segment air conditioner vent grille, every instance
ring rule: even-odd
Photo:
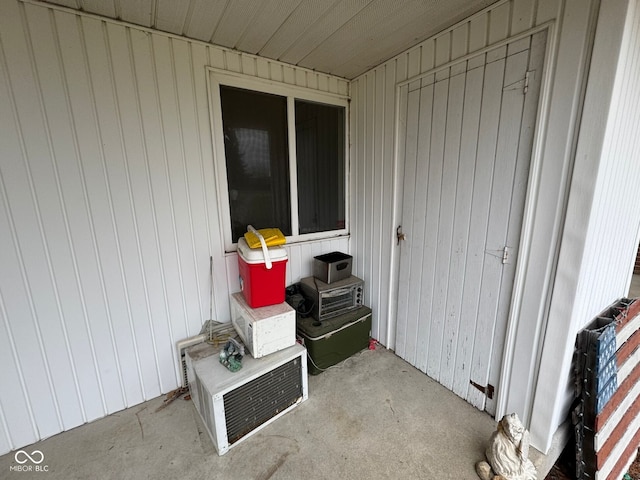
[[[228,442],[233,444],[247,434],[279,413],[297,402],[303,397],[302,370],[300,358],[295,358],[289,362],[227,393],[223,397],[226,421]]]

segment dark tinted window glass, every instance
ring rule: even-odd
[[[278,227],[286,235],[291,235],[290,206],[290,184],[287,135],[287,113],[286,98],[279,96],[230,87],[220,86],[220,90],[224,131],[224,139],[233,242],[243,235],[249,223],[256,228]]]
[[[298,190],[299,224],[301,234],[341,229],[345,227],[345,108],[320,104],[299,100],[295,100],[296,128],[296,145]]]

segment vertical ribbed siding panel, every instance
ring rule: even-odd
[[[0,21],[4,88],[2,116],[2,144],[8,155],[0,156],[3,188],[3,201],[8,221],[3,229],[3,258],[0,288],[8,321],[18,374],[24,378],[23,388],[32,412],[31,418],[20,418],[31,425],[36,436],[50,436],[63,428],[58,392],[54,386],[50,360],[53,353],[45,348],[43,336],[50,331],[43,331],[43,319],[52,327],[54,336],[61,338],[55,326],[59,323],[55,291],[51,276],[50,255],[43,240],[44,234],[40,202],[44,199],[36,197],[31,161],[46,166],[50,162],[43,117],[31,59],[33,55],[25,25],[24,9],[13,2],[5,6]],[[8,397],[12,389],[2,388],[2,404],[13,404]],[[29,271],[36,271],[40,274],[34,278],[29,278]],[[37,300],[33,296],[33,291],[43,293]],[[3,414],[10,418],[14,412],[10,410]],[[22,436],[15,430],[16,437]]]
[[[348,206],[349,210],[349,227],[351,235],[349,240],[350,248],[350,252],[356,253],[356,233],[360,230],[356,227],[358,208],[356,202],[356,181],[358,164],[361,160],[360,150],[358,142],[357,126],[360,124],[358,108],[361,102],[354,99],[359,95],[362,88],[362,80],[351,82],[351,102],[349,108],[349,117],[348,121],[349,129],[348,145],[349,149],[349,174],[348,178],[349,200]],[[356,257],[352,261],[352,274],[358,275]]]
[[[170,267],[165,273],[166,282],[172,282],[167,285],[170,292],[176,287],[181,293],[179,298],[175,298],[171,309],[182,321],[172,321],[173,330],[172,334],[176,340],[183,338],[196,330],[203,310],[198,299],[198,280],[195,256],[198,256],[193,237],[193,224],[200,225],[206,219],[192,217],[190,194],[191,182],[195,187],[200,183],[193,180],[189,181],[189,171],[195,169],[194,176],[199,173],[197,153],[194,157],[187,157],[185,150],[187,146],[184,137],[185,133],[183,122],[195,113],[192,108],[183,107],[180,103],[176,61],[187,54],[186,45],[176,39],[153,36],[153,44],[158,90],[158,104],[161,115],[163,149],[165,154],[164,165],[166,188],[168,193],[170,214],[163,222],[168,235],[164,236],[165,244],[161,248]],[[199,256],[198,266],[202,269],[202,281],[208,284],[207,269],[203,264],[206,260],[206,249]]]
[[[17,351],[20,340],[20,331],[13,332],[9,320],[13,300],[12,295],[18,294],[20,298],[24,298],[23,285],[16,282],[15,289],[11,290],[11,286],[1,282],[0,287],[6,296],[6,301],[0,294],[0,316],[2,320],[0,331],[0,360],[4,368],[2,379],[7,388],[3,388],[0,394],[0,416],[3,433],[0,443],[3,452],[13,449],[17,446],[34,442],[39,438],[31,400],[24,376],[29,373],[28,363],[26,370],[22,365],[22,360]],[[0,230],[0,241],[2,245],[13,247],[0,249],[0,263],[3,267],[4,277],[20,278],[18,259],[13,256],[15,244],[15,229],[9,217],[7,193],[2,182],[0,182],[0,198],[2,205],[0,212],[0,220],[5,227]],[[0,132],[13,133],[11,129],[5,127],[2,121]],[[34,355],[34,359],[41,365],[42,360]],[[5,89],[1,89],[0,94],[5,93]],[[6,106],[0,102],[0,107]],[[1,134],[0,140],[5,140]]]
[[[158,96],[155,67],[151,53],[153,46],[149,37],[141,32],[131,30],[127,32],[130,42],[130,52],[138,116],[138,123],[142,140],[140,144],[141,156],[137,164],[139,180],[134,189],[144,202],[139,219],[141,242],[143,246],[141,254],[142,265],[145,273],[146,294],[144,300],[149,313],[146,322],[150,334],[149,355],[153,355],[160,390],[165,391],[172,382],[173,374],[169,357],[160,354],[163,347],[179,339],[172,335],[173,328],[168,321],[169,317],[168,301],[172,296],[168,294],[165,279],[165,264],[162,255],[158,255],[161,236],[159,232],[160,216],[168,214],[161,208],[159,196],[165,183],[164,178],[158,179],[156,175],[157,163],[163,159],[163,151],[158,148],[159,142],[153,140],[162,136],[158,123]],[[164,176],[164,169],[159,169],[160,175]]]
[[[89,245],[77,245],[87,248],[85,260],[81,264],[84,289],[91,332],[106,405],[106,412],[117,411],[126,405],[122,367],[115,349],[114,326],[107,289],[107,270],[103,267],[105,248],[110,242],[110,227],[111,212],[109,202],[105,202],[107,191],[104,153],[101,147],[102,140],[92,82],[86,38],[83,31],[84,26],[78,18],[62,15],[56,16],[65,72],[74,72],[66,75],[69,86],[68,92],[78,147],[78,156],[77,160],[85,202],[86,215],[91,240]],[[100,45],[103,39],[99,36]]]
[[[371,283],[369,290],[368,305],[375,305],[377,320],[372,328],[372,336],[377,339],[386,334],[385,324],[381,319],[386,319],[385,313],[387,309],[388,299],[387,291],[381,288],[384,271],[384,263],[387,256],[382,253],[388,250],[388,231],[384,229],[385,217],[389,219],[388,211],[392,202],[386,201],[381,193],[385,191],[384,185],[385,179],[385,152],[388,140],[383,136],[375,136],[373,140],[373,182],[372,187],[373,197],[372,206],[376,222],[372,231],[371,256]],[[385,118],[384,90],[385,86],[385,69],[379,69],[371,74],[374,81],[374,108],[375,114],[372,121],[373,131],[383,131]]]
[[[524,0],[515,0],[511,2],[502,2],[435,36],[354,80],[352,84],[352,165],[358,178],[354,180],[352,245],[355,255],[363,255],[370,263],[379,257],[382,263],[367,270],[361,262],[354,262],[354,268],[369,284],[378,299],[371,304],[374,314],[373,328],[376,337],[386,346],[395,349],[395,316],[397,300],[397,286],[390,281],[397,271],[399,258],[395,247],[395,222],[402,205],[394,205],[394,179],[401,178],[403,165],[397,165],[398,171],[394,172],[394,157],[399,146],[395,145],[396,116],[396,84],[484,47],[489,43],[505,39],[512,31],[520,32],[536,24],[536,7],[546,14],[549,8],[557,10],[556,1],[548,2],[551,6],[533,4]],[[370,224],[364,217],[369,208],[373,213]],[[373,190],[368,194],[360,190],[367,185]],[[370,235],[378,236],[379,240],[370,242]],[[372,141],[374,148],[370,155],[368,147]],[[399,191],[395,196],[400,200],[402,196]],[[416,342],[416,338],[409,340],[413,346]],[[367,101],[366,107],[360,104]]]
[[[209,266],[206,257],[208,246],[203,195],[199,164],[201,164],[197,123],[197,105],[194,98],[193,77],[196,73],[191,56],[191,44],[183,41],[173,41],[172,45],[174,90],[177,108],[178,128],[181,146],[181,166],[183,173],[184,197],[181,203],[184,208],[185,222],[184,227],[187,234],[178,241],[182,252],[184,272],[187,307],[188,332],[197,330],[201,324],[200,319],[205,318],[207,310],[199,293],[207,291],[206,287],[208,283],[207,268],[200,268],[202,275],[198,275],[198,266]],[[198,70],[202,72],[202,65]]]
[[[389,179],[390,190],[386,190],[390,195],[385,200],[388,210],[382,215],[389,220],[385,226],[391,239],[389,250],[380,253],[384,256],[391,259],[389,266],[389,274],[381,277],[381,281],[389,292],[389,308],[387,312],[385,344],[394,350],[396,341],[396,312],[398,308],[398,284],[397,279],[399,267],[399,249],[395,248],[398,243],[396,232],[398,225],[398,213],[403,205],[395,200],[401,198],[401,191],[398,183],[404,174],[404,163],[394,162],[397,152],[401,147],[397,144],[396,133],[398,117],[396,90],[396,85],[407,79],[407,54],[402,54],[392,61],[386,64],[387,70],[385,86],[385,111],[390,112],[393,105],[393,118],[390,113],[384,122],[385,132],[374,132],[375,135],[384,135],[385,143],[389,143],[389,152],[385,154],[385,161],[393,165],[391,169],[392,174]]]
[[[31,60],[38,91],[38,98],[44,122],[44,132],[48,152],[38,160],[32,158],[29,162],[36,195],[43,194],[40,208],[46,256],[56,302],[56,321],[41,321],[45,347],[49,352],[49,358],[54,386],[60,399],[60,407],[64,428],[70,428],[86,421],[86,414],[80,388],[83,379],[87,400],[96,401],[96,408],[101,409],[100,393],[96,387],[95,372],[86,372],[92,379],[85,377],[80,380],[77,362],[79,357],[92,358],[83,318],[87,318],[82,291],[78,279],[78,259],[73,248],[68,203],[79,199],[75,165],[67,171],[65,164],[57,158],[75,158],[73,137],[69,126],[68,109],[64,93],[64,84],[59,64],[59,51],[56,47],[56,36],[50,12],[25,6],[25,16],[30,35]],[[53,349],[49,343],[52,336],[63,345],[65,349]],[[37,31],[29,27],[34,24],[41,25]],[[59,248],[52,247],[57,243],[64,247]],[[59,122],[51,121],[59,117]]]
[[[387,331],[389,304],[394,299],[389,296],[390,280],[388,265],[392,239],[396,232],[392,228],[393,140],[392,131],[395,102],[388,92],[395,89],[395,80],[389,81],[390,76],[395,77],[395,66],[374,70],[351,84],[352,105],[351,114],[351,196],[352,252],[354,256],[353,273],[365,280],[365,303],[372,308],[374,317],[371,335],[385,345],[390,346]]]
[[[352,105],[352,113],[356,120],[351,133],[352,139],[357,155],[353,155],[352,174],[351,205],[353,206],[352,223],[352,231],[359,233],[352,239],[352,252],[353,258],[352,269],[355,274],[364,280],[367,287],[370,282],[366,275],[365,256],[369,254],[364,250],[369,228],[364,221],[368,209],[366,202],[365,182],[367,163],[371,160],[366,157],[366,141],[369,136],[366,129],[368,125],[366,119],[368,108],[366,101],[369,85],[369,78],[365,76],[358,81],[358,87],[351,92],[357,100]]]
[[[51,36],[45,39],[43,43],[55,46],[56,55],[45,48],[37,62],[47,73],[41,84],[51,88],[51,72],[60,71],[60,82],[55,93],[43,88],[44,95],[50,105],[49,124],[52,118],[65,118],[65,122],[55,122],[58,130],[55,136],[56,147],[55,154],[62,201],[65,205],[65,221],[74,272],[73,286],[77,289],[77,297],[69,293],[62,295],[67,306],[64,316],[69,338],[67,348],[71,351],[74,365],[78,372],[79,394],[85,407],[85,421],[101,417],[107,408],[107,396],[113,394],[107,389],[113,385],[103,375],[100,365],[102,349],[102,338],[94,332],[93,316],[100,313],[94,311],[94,305],[102,306],[102,298],[99,288],[100,283],[95,274],[96,239],[91,217],[89,201],[82,162],[84,143],[84,114],[77,111],[82,108],[73,99],[81,81],[86,81],[84,63],[78,65],[80,75],[69,75],[77,66],[72,63],[82,58],[77,21],[69,16],[59,16],[50,11],[48,23],[51,27]],[[34,14],[47,13],[35,9]],[[58,99],[57,103],[51,102],[52,97]],[[84,90],[80,95],[86,99]]]
[[[510,24],[511,28],[511,34],[514,35],[522,32],[532,27],[533,27],[535,19],[535,10],[537,2],[529,0],[516,0],[512,2],[511,15],[511,20]]]
[[[229,320],[228,292],[239,290],[236,254],[224,254],[216,192],[206,66],[214,66],[338,95],[348,95],[348,81],[118,23],[11,0],[3,0],[0,21],[0,203],[0,267],[0,358],[5,388],[0,389],[0,454],[173,390],[181,379],[174,350],[176,341],[199,332],[202,322],[209,318],[210,295],[209,256],[214,257],[214,319]],[[288,281],[311,274],[312,256],[335,250],[350,251],[347,237],[287,247],[290,253]]]
[[[205,235],[204,244],[199,248],[207,248],[204,252],[198,251],[198,263],[199,269],[202,262],[202,256],[207,257],[213,253],[225,251],[217,225],[221,224],[217,207],[217,198],[215,189],[210,187],[216,182],[214,168],[212,135],[210,123],[207,85],[208,77],[205,72],[205,66],[213,65],[210,54],[218,49],[212,49],[200,44],[191,44],[192,74],[194,101],[197,118],[199,162],[198,167],[201,176],[198,187],[202,192],[203,216],[200,220]],[[221,272],[224,268],[224,260],[218,255],[214,255],[213,299],[211,293],[211,284],[208,269],[199,273],[201,290],[200,295],[204,315],[203,319],[209,319],[210,309],[218,319],[230,318],[228,296],[228,288]],[[208,265],[208,257],[204,262]]]
[[[630,11],[618,68],[618,80],[615,85],[610,116],[605,136],[598,179],[594,196],[593,226],[585,246],[586,277],[582,300],[584,310],[587,314],[600,309],[603,303],[611,302],[627,289],[635,253],[640,221],[640,173],[638,128],[640,124],[640,24],[640,8],[635,0],[630,2]],[[612,255],[598,255],[597,252],[610,252]]]
[[[361,250],[356,250],[355,254],[360,256],[360,270],[362,274],[362,278],[373,279],[373,267],[375,260],[382,253],[373,251],[374,238],[378,230],[377,225],[378,216],[372,207],[375,203],[375,199],[379,194],[374,187],[375,169],[376,165],[375,158],[374,141],[376,137],[367,136],[363,138],[365,163],[363,161],[364,171],[362,189],[362,204],[370,207],[364,210],[363,221],[366,226],[366,234],[363,238]],[[365,104],[367,105],[365,129],[369,131],[373,131],[375,123],[376,108],[375,101],[375,72],[370,72],[366,75],[367,81],[366,97]],[[367,281],[364,287],[364,294],[365,302],[372,303],[373,297],[372,293],[375,289],[375,282]]]
[[[393,248],[397,244],[395,225],[395,208],[393,195],[396,176],[395,172],[396,166],[393,160],[395,153],[396,103],[395,92],[398,73],[396,69],[397,62],[391,62],[382,67],[384,78],[383,97],[380,101],[384,107],[381,111],[384,115],[383,130],[377,133],[383,136],[384,142],[384,148],[382,161],[383,188],[380,193],[383,200],[384,211],[381,217],[381,234],[383,239],[381,253],[384,262],[381,266],[381,273],[379,278],[381,295],[380,312],[380,320],[375,323],[380,323],[380,335],[384,342],[389,348],[393,348],[395,341],[395,314],[397,307],[397,288],[392,279],[397,271],[397,249]]]
[[[537,383],[538,387],[533,405],[531,438],[546,436],[549,440],[542,448],[550,448],[550,436],[540,430],[541,418],[551,415],[551,422],[545,429],[554,428],[564,420],[573,395],[567,384],[565,372],[569,371],[573,357],[573,346],[569,342],[584,325],[605,306],[626,294],[638,235],[640,208],[637,186],[640,165],[637,161],[637,150],[629,146],[635,144],[639,124],[637,115],[637,80],[628,71],[630,59],[638,52],[637,40],[632,40],[628,7],[638,2],[603,1],[600,7],[600,15],[589,19],[594,33],[593,48],[589,55],[590,67],[584,97],[584,107],[579,123],[580,134],[578,138],[557,264],[557,270],[550,305]],[[576,58],[574,52],[565,58]],[[558,66],[563,65],[559,55]],[[624,85],[634,85],[630,90]],[[546,392],[554,392],[553,398]]]
[[[120,286],[123,290],[125,315],[121,320],[119,331],[120,340],[129,342],[128,351],[130,363],[124,365],[124,372],[129,368],[135,371],[139,392],[132,392],[134,404],[153,397],[146,392],[159,394],[157,374],[150,349],[149,314],[148,308],[149,296],[141,251],[146,247],[146,222],[150,205],[146,175],[141,165],[144,160],[144,151],[137,94],[131,56],[129,30],[121,25],[105,24],[104,31],[108,73],[113,101],[113,121],[110,125],[113,144],[113,151],[106,155],[108,178],[118,234],[117,240],[121,267]]]

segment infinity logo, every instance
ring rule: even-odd
[[[44,455],[41,451],[37,450],[33,451],[30,456],[25,450],[20,450],[15,453],[14,459],[17,463],[22,464],[26,463],[29,459],[33,464],[41,464],[44,460]],[[37,457],[37,454],[39,454],[39,460],[37,460],[33,457]],[[21,460],[19,456],[23,455],[25,458]]]

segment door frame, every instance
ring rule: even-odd
[[[547,34],[540,90],[531,155],[529,173],[519,245],[519,256],[515,271],[512,296],[508,315],[496,405],[496,418],[501,418],[505,413],[510,402],[511,380],[517,370],[514,366],[516,340],[519,335],[529,335],[520,328],[520,310],[525,291],[525,282],[531,249],[531,242],[533,234],[534,219],[541,181],[541,170],[548,117],[548,108],[551,99],[550,95],[557,48],[559,41],[559,34],[556,21],[552,20],[517,34],[397,83],[395,87],[393,195],[393,232],[392,245],[396,246],[395,231],[402,216],[402,191],[401,186],[404,176],[404,162],[400,159],[401,151],[399,140],[404,132],[400,117],[401,107],[401,88],[459,63],[546,30]],[[543,313],[537,316],[534,343],[536,347],[531,353],[531,358],[524,359],[524,363],[534,366],[535,373],[529,381],[528,398],[525,404],[529,405],[526,412],[518,412],[527,426],[530,419],[537,375],[542,353],[542,344],[551,294],[551,288],[557,262],[558,247],[556,245],[552,268],[547,271],[544,280],[545,284],[546,298],[541,299],[543,303]],[[396,335],[400,254],[399,248],[394,248],[390,257],[391,279],[387,329],[388,347],[395,350]],[[556,226],[556,233],[560,232],[560,226]]]

